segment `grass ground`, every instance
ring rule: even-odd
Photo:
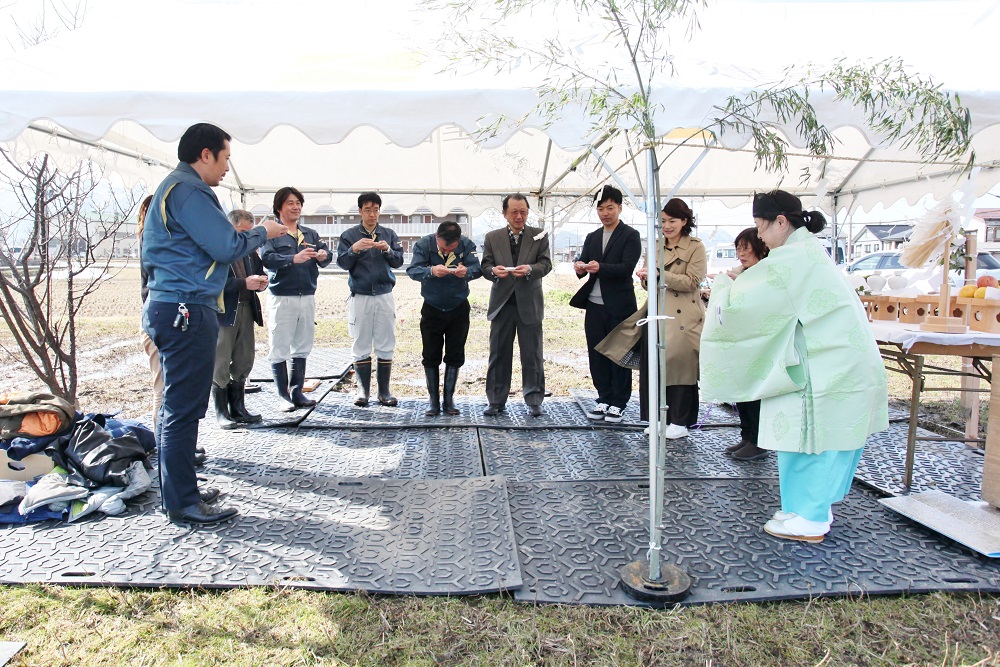
[[[137,590],[27,586],[0,588],[0,641],[25,641],[29,646],[9,664],[97,667],[107,665],[312,665],[417,666],[502,665],[506,666],[773,665],[1000,665],[1000,596],[937,594],[876,598],[822,599],[751,605],[721,605],[661,611],[625,608],[535,607],[497,596],[458,598],[396,598],[264,588],[213,591]],[[79,325],[82,344],[79,400],[86,411],[120,411],[129,417],[149,413],[151,402],[138,335],[138,280],[134,271],[126,270],[87,301]],[[556,274],[546,281],[546,381],[555,395],[566,395],[571,387],[589,388],[581,313],[567,306],[577,279]],[[394,392],[403,395],[422,395],[418,325],[420,301],[417,284],[403,277],[396,291],[398,318]],[[485,377],[488,283],[473,282],[473,323],[459,393],[480,395]],[[317,346],[348,346],[345,319],[346,281],[341,277],[324,278],[318,293]],[[930,394],[921,405],[930,420],[941,423],[962,421],[956,392]],[[13,354],[0,360],[0,384],[26,389],[34,383]],[[890,394],[902,404],[911,391],[905,378],[890,373]],[[956,360],[934,357],[934,362],[953,365]]]

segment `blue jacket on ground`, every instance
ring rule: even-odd
[[[257,227],[246,232],[237,232],[227,218],[214,192],[190,165],[182,162],[164,180],[157,189],[148,210],[142,237],[142,266],[148,274],[149,300],[156,301],[205,305],[221,311],[219,302],[227,277],[230,263],[249,254],[267,241],[264,227]]]
[[[464,265],[468,270],[464,279],[451,275],[436,278],[431,273],[431,267],[446,264],[446,258],[441,257],[436,240],[436,235],[432,233],[420,239],[414,244],[411,264],[406,271],[411,278],[421,283],[421,295],[430,306],[446,312],[454,309],[466,301],[470,293],[468,282],[483,276],[475,244],[472,240],[464,236],[460,238],[458,245],[453,252],[454,258],[450,266]]]
[[[327,267],[333,260],[333,255],[329,248],[316,231],[299,224],[298,231],[302,233],[303,243],[311,244],[315,250],[325,250],[328,256],[323,262],[313,259],[296,265],[293,260],[294,255],[303,250],[305,246],[298,244],[297,239],[289,234],[273,238],[267,241],[261,254],[263,265],[267,270],[270,278],[269,289],[272,294],[282,296],[300,296],[316,294],[319,267]]]
[[[382,251],[371,249],[355,254],[350,246],[369,234],[361,223],[343,233],[339,238],[337,258],[337,265],[349,272],[349,286],[352,294],[363,295],[378,295],[390,293],[394,287],[396,280],[391,269],[403,266],[403,255],[402,246],[396,233],[391,229],[378,225],[374,229],[375,241],[385,241],[389,245],[390,251]]]

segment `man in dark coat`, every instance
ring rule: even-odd
[[[573,264],[578,277],[588,276],[587,280],[570,301],[570,305],[585,310],[585,328],[591,376],[598,395],[596,408],[587,413],[588,419],[619,423],[631,394],[631,369],[620,366],[596,350],[596,346],[619,324],[638,309],[631,275],[643,252],[639,232],[620,221],[623,199],[621,191],[611,186],[605,186],[595,199],[602,227],[586,236],[579,259]]]
[[[250,413],[245,406],[245,388],[247,379],[253,367],[255,346],[254,325],[263,326],[262,309],[257,293],[266,288],[269,281],[257,252],[253,252],[229,265],[229,273],[223,294],[225,312],[218,314],[220,326],[217,345],[213,383],[213,399],[218,425],[224,429],[233,429],[239,424],[249,424],[262,422],[261,415]],[[228,218],[238,232],[247,231],[253,227],[255,217],[249,211],[237,209],[230,212]]]

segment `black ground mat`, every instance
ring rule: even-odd
[[[441,479],[481,477],[483,473],[478,439],[475,429],[462,428],[369,430],[309,429],[284,428],[226,431],[203,426],[198,440],[207,450],[208,460],[203,472],[207,475],[217,473],[251,481],[255,479],[263,483],[273,477],[300,475],[344,477],[371,477],[401,479]]]
[[[487,474],[505,476],[512,481],[560,481],[634,478],[648,479],[648,438],[640,431],[622,432],[609,430],[597,432],[580,430],[544,429],[525,431],[503,431],[482,428],[480,434]],[[723,453],[726,447],[739,441],[739,429],[735,428],[691,429],[687,438],[666,441],[665,475],[670,478],[776,478],[777,472],[774,453],[762,460],[746,462],[737,461]]]
[[[353,361],[353,356],[350,348],[315,348],[308,354],[306,372],[307,378],[326,379],[341,379],[351,368]],[[249,378],[252,382],[273,382],[271,364],[266,354],[258,353]]]
[[[494,417],[488,417],[481,414],[488,405],[485,398],[465,397],[456,397],[455,401],[462,414],[454,416],[442,415],[434,417],[424,416],[429,404],[427,397],[399,397],[399,404],[394,407],[380,406],[374,400],[368,408],[354,407],[352,394],[333,392],[301,423],[304,427],[325,426],[416,426],[427,427],[450,426],[478,426],[526,428],[569,427],[591,428],[593,424],[580,410],[575,400],[563,397],[546,399],[542,404],[543,415],[536,418],[529,415],[527,406],[519,400],[508,401],[505,411]]]
[[[159,505],[154,493],[147,494],[141,507],[123,515],[75,524],[52,522],[14,528],[0,528],[0,582],[185,587],[231,587],[251,585],[275,585],[328,590],[363,590],[379,593],[449,595],[474,594],[518,587],[521,583],[504,479],[498,477],[448,481],[343,479],[299,475],[248,480],[214,476],[225,495],[221,502],[237,506],[242,514],[233,521],[215,526],[192,528],[173,524],[153,508]]]
[[[711,404],[701,403],[699,407],[699,415],[698,420],[700,424],[723,425],[739,425],[739,418],[734,409],[726,404]],[[597,390],[570,388],[569,393],[577,402],[581,410],[584,414],[596,405]],[[639,394],[634,392],[625,410],[623,424],[631,424],[644,426],[648,423],[640,418],[640,411]]]
[[[690,595],[683,604],[791,599],[814,597],[935,591],[939,590],[1000,592],[1000,564],[983,558],[911,522],[877,503],[875,494],[856,485],[845,501],[835,506],[833,530],[820,545],[771,538],[761,527],[779,505],[777,480],[669,480],[665,488],[663,561],[682,568],[694,580]],[[516,599],[528,602],[607,605],[640,604],[620,589],[620,569],[629,562],[645,559],[648,543],[648,486],[637,481],[510,483],[512,513],[525,585],[515,593]]]
[[[302,408],[289,412],[283,412],[279,410],[279,399],[273,383],[261,383],[261,391],[245,395],[245,405],[251,413],[260,414],[264,420],[260,423],[247,426],[255,429],[297,425],[305,419],[312,408]],[[305,397],[318,402],[324,400],[336,384],[336,380],[324,380],[317,388],[310,392],[305,393]],[[206,420],[210,420],[214,423],[214,408],[210,405]]]
[[[938,441],[916,441],[911,492],[938,490],[962,500],[980,500],[981,496],[984,450],[970,447],[960,442]],[[908,427],[906,423],[893,423],[888,430],[869,437],[856,473],[855,478],[888,495],[902,495],[905,491],[903,485]],[[918,436],[933,436],[937,434],[918,428]]]

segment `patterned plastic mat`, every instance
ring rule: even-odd
[[[307,357],[306,378],[327,379],[342,379],[351,369],[353,358],[350,348],[314,348]],[[257,353],[253,367],[250,374],[250,381],[273,383],[271,364],[266,354]]]
[[[260,429],[299,425],[314,408],[300,408],[290,412],[284,412],[279,409],[281,402],[278,396],[273,382],[262,383],[260,391],[245,395],[245,406],[249,412],[262,415],[262,422],[252,425],[247,425],[247,428]],[[319,403],[327,398],[336,383],[334,380],[323,380],[317,388],[310,392],[305,393],[306,397]],[[205,421],[215,424],[214,408],[210,405]]]
[[[734,408],[726,404],[712,404],[701,403],[699,407],[699,415],[698,420],[699,424],[724,425],[739,425],[739,418]],[[584,414],[596,405],[597,390],[570,388],[569,392],[579,405],[580,409]],[[649,422],[640,419],[640,411],[639,394],[635,391],[626,407],[622,424],[630,424],[644,426]]]
[[[962,500],[981,500],[984,450],[970,447],[961,442],[939,441],[916,441],[911,492],[938,490]],[[855,478],[887,495],[899,495],[907,492],[903,485],[908,427],[907,423],[893,423],[888,430],[871,436],[868,440],[856,473]],[[918,428],[918,436],[935,436],[931,432]]]
[[[343,477],[371,477],[401,479],[442,479],[483,477],[482,463],[476,431],[468,428],[365,430],[283,428],[227,431],[202,426],[198,442],[206,448],[208,459],[203,471],[206,476],[217,473],[247,480],[266,481],[274,477],[301,475]]]
[[[494,417],[488,417],[481,414],[488,404],[484,398],[466,397],[456,397],[455,401],[462,414],[454,416],[442,415],[434,417],[424,416],[428,406],[427,398],[400,397],[398,406],[392,407],[382,406],[373,401],[369,407],[361,408],[353,406],[353,395],[334,391],[301,422],[305,427],[326,426],[417,426],[433,428],[439,426],[480,426],[510,428],[592,427],[593,423],[582,413],[574,399],[561,397],[546,399],[542,404],[543,415],[536,418],[529,415],[527,406],[519,400],[507,402],[505,411]]]
[[[224,477],[219,470],[212,476],[225,495],[222,501],[239,507],[240,517],[221,525],[192,528],[173,524],[153,508],[159,505],[154,493],[124,515],[74,524],[51,522],[15,528],[0,528],[0,583],[37,582],[94,585],[234,587],[252,585],[280,585],[328,590],[365,590],[376,593],[449,595],[478,593],[517,588],[521,583],[504,479],[497,477],[447,481],[355,479],[314,476]]]
[[[905,519],[877,503],[875,494],[857,487],[835,509],[834,529],[820,545],[776,539],[762,532],[762,525],[778,506],[777,480],[669,480],[665,489],[663,562],[676,565],[693,578],[691,594],[682,604],[793,599],[814,597],[935,591],[1000,591],[1000,563],[987,560]],[[606,605],[641,604],[621,589],[620,570],[628,563],[646,558],[648,534],[648,485],[635,481],[515,483],[510,485],[512,513],[525,584],[514,596],[524,602]]]
[[[582,430],[542,429],[527,431],[506,431],[479,429],[487,475],[503,475],[510,481],[561,481],[635,478],[648,480],[648,439],[641,431],[623,432],[603,431],[598,434]],[[723,453],[726,447],[739,441],[739,431],[736,427],[692,430],[687,438],[666,441],[665,471],[666,478],[777,478],[775,454],[770,454],[762,461],[738,462]]]

